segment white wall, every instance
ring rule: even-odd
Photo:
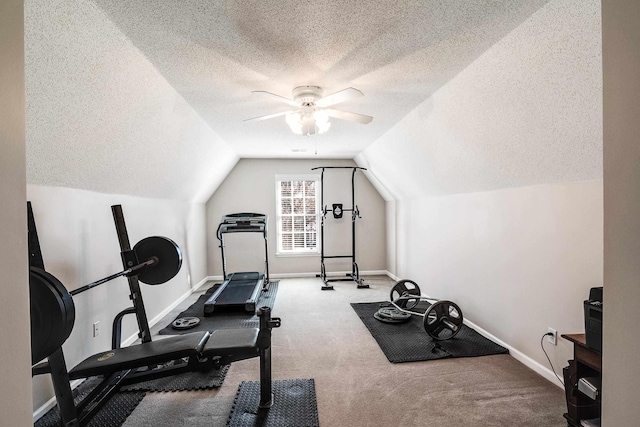
[[[155,65],[94,0],[27,0],[25,6],[25,52],[27,163],[28,182],[32,184],[76,188],[105,193],[127,194],[153,198],[205,202],[238,159],[237,154],[203,119],[180,94]]]
[[[0,339],[2,345],[0,352],[0,365],[2,369],[2,380],[0,384],[0,427],[31,425],[30,345],[29,300],[27,265],[26,224],[26,190],[24,96],[24,49],[23,2],[19,0],[3,0],[0,4],[0,92],[2,100],[0,104],[0,198],[2,205],[0,209],[0,297]]]
[[[547,368],[549,364],[540,349],[540,339],[550,326],[562,333],[578,333],[584,330],[582,301],[587,299],[590,287],[602,286],[602,254],[603,216],[602,181],[585,182],[536,186],[412,200],[405,205],[403,223],[410,224],[411,232],[403,234],[405,247],[403,277],[413,278],[428,296],[456,301],[468,319]],[[548,347],[558,373],[572,355],[572,346],[560,339],[558,348]]]
[[[604,0],[602,6],[603,28],[604,110],[604,208],[604,275],[605,285],[604,289],[603,382],[603,426],[609,427],[638,425],[638,397],[640,393],[640,377],[637,358],[640,351],[640,330],[638,326],[640,299],[640,80],[640,27],[638,23],[640,16],[640,3],[636,0]]]
[[[148,318],[150,324],[206,277],[205,205],[175,201],[96,193],[83,190],[28,185],[27,196],[32,205],[46,270],[53,274],[70,290],[123,270],[117,236],[111,209],[112,205],[121,204],[132,248],[141,238],[157,235],[169,237],[177,243],[184,255],[181,271],[169,282],[155,286],[140,284]],[[68,367],[72,367],[88,356],[111,348],[111,325],[116,314],[131,305],[127,280],[121,277],[75,296],[76,319],[72,334],[63,346]],[[33,379],[33,404],[35,410],[53,396],[49,376],[40,376]],[[138,332],[134,316],[127,316],[123,325],[123,341]],[[101,335],[93,339],[92,326],[98,320],[102,328]]]
[[[215,233],[223,215],[239,212],[253,212],[269,214],[269,268],[271,274],[320,273],[320,255],[297,257],[276,256],[276,209],[275,174],[320,174],[310,168],[321,166],[356,166],[352,161],[320,160],[290,160],[242,159],[219,187],[207,204],[208,271],[210,275],[222,277],[221,256],[219,246]],[[386,249],[385,202],[365,176],[358,171],[355,181],[355,199],[362,217],[356,223],[356,259],[360,272],[386,270]],[[228,262],[227,273],[237,271],[262,271],[264,258],[263,239],[258,233],[228,235],[224,242]],[[338,222],[328,213],[325,229],[325,255],[349,255],[351,251],[351,216],[349,212]],[[351,206],[351,169],[325,171],[324,203],[330,207],[332,203],[342,203],[346,208]],[[326,260],[327,272],[351,271],[350,260]]]
[[[582,301],[587,298],[590,287],[603,285],[602,116],[602,50],[600,0],[552,0],[486,52],[362,153],[359,161],[368,164],[382,184],[397,197],[396,247],[390,242],[389,253],[396,251],[397,276],[416,279],[428,295],[458,301],[467,318],[520,352],[540,368],[549,366],[540,348],[540,339],[550,326],[562,333],[583,333]],[[557,372],[571,355],[571,347],[562,339],[557,347],[549,349]]]

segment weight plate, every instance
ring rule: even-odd
[[[460,332],[463,322],[463,314],[459,307],[454,302],[443,300],[434,303],[424,312],[424,328],[427,334],[436,340],[446,340],[452,338]]]
[[[172,279],[179,272],[182,262],[182,253],[177,244],[168,238],[160,236],[152,236],[143,239],[136,244],[133,249],[137,256],[138,262],[143,263],[154,257],[158,258],[158,262],[140,270],[138,274],[138,279],[142,282],[151,285],[156,285],[165,283]]]
[[[393,287],[390,293],[390,300],[394,302],[402,308],[408,309],[412,309],[420,302],[420,298],[405,298],[395,301],[402,297],[407,297],[411,295],[420,296],[421,292],[417,284],[411,280],[399,280]]]
[[[174,329],[181,330],[190,329],[196,326],[200,323],[200,318],[196,317],[186,317],[182,318],[179,318],[175,320],[172,324],[172,328]]]
[[[29,278],[31,333],[31,344],[32,364],[39,362],[61,347],[72,331],[75,319],[75,308],[71,296],[59,280],[45,270],[31,266]]]
[[[387,323],[404,323],[408,321],[411,317],[410,313],[405,313],[401,311],[394,307],[381,307],[373,316],[378,320]]]

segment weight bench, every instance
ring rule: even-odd
[[[141,367],[159,365],[173,360],[188,359],[191,370],[196,369],[204,346],[211,336],[210,332],[198,332],[189,334],[171,337],[164,339],[111,350],[91,356],[80,363],[69,371],[69,379],[76,379],[108,374],[118,371],[136,369]]]
[[[84,426],[121,386],[191,371],[205,371],[240,360],[260,356],[260,408],[267,408],[272,405],[271,384],[271,329],[280,326],[280,318],[271,318],[271,309],[266,307],[259,308],[260,328],[229,329],[207,332],[194,333],[152,341],[150,330],[138,280],[151,285],[167,282],[177,274],[183,261],[179,247],[171,239],[156,237],[143,239],[131,249],[121,206],[111,206],[125,270],[69,292],[57,278],[45,270],[34,218],[30,203],[27,203],[27,213],[30,273],[29,280],[31,331],[32,376],[50,373],[63,427]],[[75,306],[71,296],[121,276],[127,276],[133,305],[117,314],[113,322],[112,349],[89,357],[69,371],[66,364],[62,347],[72,331],[75,320]],[[121,349],[121,320],[127,314],[135,314],[142,343]],[[76,406],[70,384],[71,379],[88,378],[94,376],[105,376],[100,384]]]
[[[260,328],[221,329],[213,332],[196,332],[110,350],[89,357],[68,372],[65,380],[85,378],[102,375],[106,376],[104,382],[86,398],[90,403],[83,402],[76,407],[70,394],[66,397],[56,395],[61,412],[66,407],[71,414],[63,414],[63,425],[68,426],[84,425],[97,411],[121,386],[190,371],[207,371],[237,361],[260,356],[260,408],[269,408],[273,403],[271,388],[272,383],[271,370],[271,328],[280,326],[280,318],[270,318],[270,307],[262,307],[257,311],[260,318]],[[51,373],[55,383],[61,381],[61,377],[53,373],[48,362],[43,362],[31,368],[33,375]],[[187,359],[186,363],[180,363],[166,367],[148,368],[183,359]],[[86,407],[90,412],[82,413]],[[59,385],[54,384],[57,391]]]

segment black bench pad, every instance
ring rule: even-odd
[[[164,339],[117,349],[111,350],[94,355],[86,359],[75,367],[69,373],[70,380],[111,373],[126,369],[130,369],[162,363],[186,357],[195,357],[199,356],[210,334],[206,332],[196,332],[187,334],[174,336]]]
[[[258,342],[259,328],[243,328],[241,329],[220,329],[213,332],[205,345],[202,353],[204,357],[223,356],[234,358],[234,356],[247,356],[242,358],[250,357],[259,353]]]

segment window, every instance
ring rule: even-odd
[[[277,254],[319,254],[318,240],[319,208],[319,199],[320,179],[318,175],[276,175],[277,238],[278,242]]]

